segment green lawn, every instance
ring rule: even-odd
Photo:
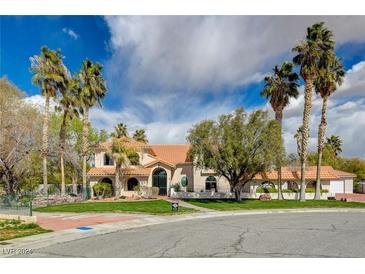
[[[302,202],[295,200],[286,200],[282,201],[276,200],[267,201],[253,200],[243,200],[239,202],[231,200],[185,200],[189,203],[201,207],[218,210],[240,210],[263,209],[280,209],[303,208],[365,208],[365,203],[355,202],[346,202],[331,200],[318,200],[320,201],[309,200]]]
[[[35,223],[31,223],[27,224],[19,220],[0,220],[0,241],[8,240],[10,239],[22,237],[49,232],[51,231],[42,228],[36,224]]]
[[[78,213],[87,212],[123,212],[155,214],[174,214],[176,213],[171,211],[171,203],[163,200],[155,200],[151,201],[133,201],[111,202],[91,202],[57,205],[52,206],[37,208],[33,211],[44,212],[74,212]],[[189,208],[179,207],[178,213],[194,212],[195,210]]]

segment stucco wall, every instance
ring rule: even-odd
[[[353,179],[346,179],[345,182],[345,193],[353,193]]]
[[[194,167],[193,169],[194,179],[194,192],[199,192],[207,190],[205,188],[206,180],[208,176],[214,176],[217,180],[217,192],[230,192],[230,186],[228,181],[226,178],[217,176],[212,170],[203,170],[199,168]]]
[[[141,165],[145,165],[156,160],[156,159],[152,157],[147,154],[140,154],[140,159]]]
[[[187,163],[185,164],[177,164],[176,167],[175,171],[172,174],[171,184],[173,184],[180,183],[183,176],[186,176],[188,181],[187,190],[193,190],[194,182],[194,175],[193,166],[191,163]]]

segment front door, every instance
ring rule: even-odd
[[[159,187],[159,195],[163,195],[163,196],[167,195],[167,174],[165,170],[160,168],[158,169],[156,169],[153,173],[153,180],[152,185],[155,187]]]

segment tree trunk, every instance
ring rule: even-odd
[[[301,165],[301,182],[300,197],[300,201],[305,201],[305,189],[306,185],[305,172],[305,168],[307,157],[307,153],[309,134],[309,126],[312,104],[312,100],[313,80],[313,76],[312,78],[311,76],[306,79],[305,84],[304,104],[303,119],[303,131],[302,142]]]
[[[115,182],[114,193],[115,197],[119,198],[120,196],[120,167],[116,167],[115,178]]]
[[[235,196],[235,200],[237,201],[241,201],[241,186],[240,186],[236,184],[234,188]]]
[[[321,180],[320,176],[321,172],[321,166],[323,149],[325,140],[326,122],[326,118],[327,100],[327,96],[324,96],[323,99],[322,109],[321,118],[321,122],[319,126],[318,135],[318,141],[317,170],[316,183],[315,200],[320,200],[321,194]]]
[[[281,165],[282,159],[278,159],[278,200],[283,200],[282,187],[282,170]],[[282,136],[282,122],[283,114],[282,109],[278,109],[275,113],[275,119],[279,122],[280,130],[280,136]],[[282,155],[278,156],[281,157],[281,156]]]
[[[87,163],[88,145],[89,125],[88,118],[89,112],[89,108],[87,107],[84,108],[83,123],[83,149],[82,153],[83,157],[83,170],[82,174],[83,186],[83,194],[84,198],[87,198],[87,179],[86,175]]]
[[[77,191],[77,175],[73,175],[72,178],[72,184],[73,194],[77,195],[78,194]]]
[[[48,147],[48,130],[49,110],[49,101],[50,99],[48,94],[46,93],[45,97],[45,101],[44,118],[43,125],[42,146],[43,167],[43,191],[46,196],[48,192],[47,167]]]
[[[64,162],[65,147],[66,131],[66,123],[68,112],[66,109],[64,111],[62,125],[61,123],[60,134],[60,155],[61,175],[61,195],[64,196],[65,194],[65,188],[66,190],[65,181]]]
[[[284,199],[282,191],[282,169],[280,164],[280,167],[278,169],[278,200],[282,200]]]

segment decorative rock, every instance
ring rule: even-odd
[[[270,194],[266,193],[263,193],[265,194],[261,194],[259,197],[259,200],[263,201],[267,201],[272,199]]]

